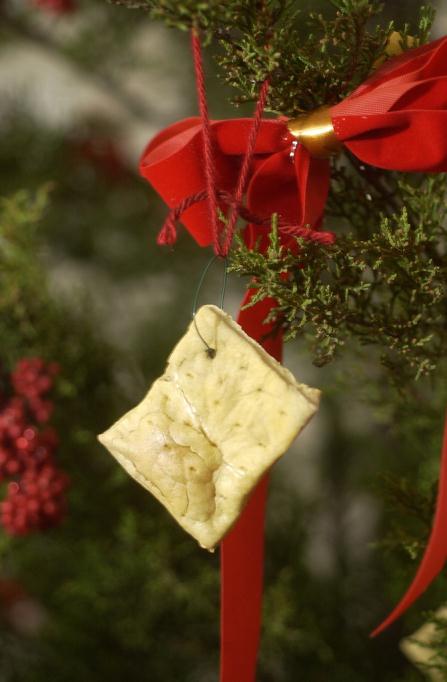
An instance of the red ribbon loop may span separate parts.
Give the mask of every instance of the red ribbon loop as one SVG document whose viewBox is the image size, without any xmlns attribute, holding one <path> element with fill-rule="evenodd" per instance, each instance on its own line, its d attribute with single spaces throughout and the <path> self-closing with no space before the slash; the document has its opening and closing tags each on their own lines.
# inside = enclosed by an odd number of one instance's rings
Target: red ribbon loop
<svg viewBox="0 0 447 682">
<path fill-rule="evenodd" d="M 436 172 L 447 171 L 447 136 L 445 132 L 447 127 L 447 37 L 412 50 L 389 61 L 343 101 L 331 108 L 331 114 L 335 135 L 352 153 L 364 162 L 382 168 L 401 171 Z"/>
</svg>

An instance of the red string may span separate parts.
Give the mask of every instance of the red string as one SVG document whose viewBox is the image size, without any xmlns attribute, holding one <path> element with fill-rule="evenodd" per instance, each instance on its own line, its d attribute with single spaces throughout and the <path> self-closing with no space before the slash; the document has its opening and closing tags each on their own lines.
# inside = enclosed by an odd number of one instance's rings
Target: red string
<svg viewBox="0 0 447 682">
<path fill-rule="evenodd" d="M 266 102 L 269 85 L 269 81 L 267 78 L 263 83 L 261 87 L 251 129 L 248 138 L 246 151 L 241 168 L 235 193 L 235 205 L 231 208 L 224 242 L 222 248 L 223 255 L 227 256 L 233 240 L 238 213 L 238 209 L 245 191 L 249 175 L 249 172 L 255 149 L 256 140 L 258 135 Z"/>
<path fill-rule="evenodd" d="M 170 212 L 164 223 L 162 228 L 159 233 L 157 237 L 157 244 L 164 246 L 164 245 L 171 246 L 176 242 L 177 236 L 176 225 L 176 221 L 173 216 L 173 212 Z"/>
<path fill-rule="evenodd" d="M 218 194 L 213 151 L 212 134 L 207 103 L 202 53 L 199 35 L 197 29 L 192 29 L 191 36 L 199 110 L 202 123 L 202 129 L 205 173 L 207 192 L 208 205 L 215 254 L 226 258 L 232 243 L 238 214 L 240 214 L 240 206 L 246 187 L 263 113 L 265 107 L 269 84 L 267 79 L 262 84 L 252 124 L 247 141 L 247 147 L 239 175 L 235 193 L 234 202 L 231 208 L 228 223 L 222 243 L 218 214 Z M 188 199 L 184 202 L 169 215 L 158 237 L 158 244 L 171 244 L 175 242 L 176 236 L 175 222 L 181 214 L 178 210 L 181 206 L 185 210 L 189 206 Z"/>
<path fill-rule="evenodd" d="M 184 198 L 175 208 L 171 209 L 157 239 L 158 244 L 166 245 L 170 245 L 174 243 L 176 239 L 176 223 L 184 212 L 192 206 L 207 199 L 208 195 L 206 189 Z M 335 243 L 336 236 L 334 232 L 315 230 L 295 225 L 291 225 L 284 221 L 279 220 L 278 227 L 280 232 L 285 235 L 292 237 L 297 237 L 327 245 Z M 263 218 L 250 211 L 249 209 L 236 200 L 230 193 L 223 190 L 217 190 L 216 194 L 219 201 L 231 207 L 232 211 L 248 223 L 269 227 L 271 224 L 271 216 Z M 227 233 L 225 243 L 228 241 L 230 246 L 233 234 L 230 238 Z"/>
<path fill-rule="evenodd" d="M 200 40 L 197 30 L 193 29 L 191 33 L 192 48 L 193 54 L 199 108 L 202 124 L 203 143 L 206 181 L 209 212 L 215 255 L 222 255 L 219 232 L 217 195 L 216 186 L 216 177 L 214 163 L 210 122 L 206 94 L 202 55 Z"/>
</svg>

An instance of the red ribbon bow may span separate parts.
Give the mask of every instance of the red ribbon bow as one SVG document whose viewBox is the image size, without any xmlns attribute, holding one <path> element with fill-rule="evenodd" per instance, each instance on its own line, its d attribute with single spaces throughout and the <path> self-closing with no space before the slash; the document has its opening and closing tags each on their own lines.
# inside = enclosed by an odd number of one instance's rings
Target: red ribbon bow
<svg viewBox="0 0 447 682">
<path fill-rule="evenodd" d="M 330 114 L 335 138 L 364 163 L 390 170 L 429 172 L 447 171 L 447 38 L 442 38 L 390 60 L 343 101 L 330 108 Z M 272 213 L 277 213 L 286 235 L 301 234 L 306 225 L 318 230 L 323 214 L 330 182 L 328 160 L 315 158 L 290 134 L 286 119 L 262 120 L 259 128 L 246 193 L 246 209 L 267 223 Z M 256 652 L 259 635 L 259 610 L 262 588 L 262 522 L 265 503 L 266 485 L 261 483 L 238 523 L 222 543 L 225 583 L 223 592 L 222 679 L 243 682 L 254 679 Z M 141 157 L 140 170 L 172 210 L 193 196 L 202 197 L 191 203 L 181 215 L 182 222 L 201 247 L 213 242 L 207 207 L 201 118 L 189 118 L 174 124 L 162 131 L 149 144 Z M 396 609 L 373 634 L 376 634 L 400 616 L 427 587 L 443 567 L 447 556 L 447 448 L 447 435 L 444 442 L 440 489 L 434 527 L 420 568 L 410 588 Z M 234 193 L 253 119 L 210 121 L 218 198 Z M 266 330 L 262 323 L 273 302 L 265 301 L 259 305 L 241 312 L 239 320 L 249 334 L 260 341 Z M 251 238 L 261 235 L 265 246 L 269 229 L 252 223 L 250 232 Z M 280 360 L 281 339 L 268 339 L 271 353 Z M 317 237 L 329 243 L 333 238 L 331 233 L 309 232 L 310 238 Z"/>
<path fill-rule="evenodd" d="M 443 38 L 390 60 L 342 102 L 330 108 L 335 137 L 363 162 L 386 169 L 404 171 L 437 172 L 447 170 L 447 38 Z M 316 225 L 322 215 L 328 191 L 329 169 L 327 160 L 312 158 L 303 145 L 292 151 L 293 138 L 285 120 L 263 120 L 258 134 L 246 199 L 248 210 L 267 219 L 276 211 L 282 220 L 292 225 Z M 141 174 L 148 180 L 172 209 L 187 197 L 204 191 L 206 184 L 202 155 L 202 131 L 200 118 L 189 118 L 173 124 L 155 136 L 143 153 L 140 165 Z M 234 191 L 252 120 L 243 118 L 210 122 L 213 136 L 217 185 L 219 189 L 230 193 Z M 206 202 L 202 200 L 185 211 L 181 219 L 200 246 L 207 246 L 212 240 Z"/>
<path fill-rule="evenodd" d="M 248 210 L 262 219 L 270 219 L 273 212 L 279 212 L 280 220 L 291 225 L 316 225 L 322 215 L 327 196 L 329 177 L 329 168 L 326 160 L 313 159 L 300 147 L 295 154 L 292 150 L 293 137 L 289 132 L 285 121 L 275 120 L 264 120 L 261 124 L 256 142 L 246 197 L 246 205 Z M 175 123 L 158 134 L 149 144 L 143 153 L 140 165 L 141 174 L 150 182 L 170 208 L 175 208 L 189 196 L 203 194 L 206 186 L 205 172 L 202 160 L 202 127 L 200 118 L 194 117 Z M 213 136 L 216 179 L 219 190 L 230 195 L 234 192 L 253 119 L 242 118 L 233 120 L 211 121 L 211 129 Z M 202 199 L 183 212 L 181 220 L 201 247 L 213 242 L 206 199 Z M 258 227 L 255 232 L 267 232 Z"/>
</svg>

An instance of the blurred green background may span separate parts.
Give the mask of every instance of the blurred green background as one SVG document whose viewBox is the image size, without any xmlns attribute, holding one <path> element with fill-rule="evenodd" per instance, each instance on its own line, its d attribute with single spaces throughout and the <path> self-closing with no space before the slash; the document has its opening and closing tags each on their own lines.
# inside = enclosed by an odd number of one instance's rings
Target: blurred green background
<svg viewBox="0 0 447 682">
<path fill-rule="evenodd" d="M 18 357 L 35 353 L 62 363 L 62 380 L 55 417 L 61 441 L 58 457 L 71 478 L 68 516 L 60 528 L 22 538 L 0 537 L 0 682 L 147 680 L 151 682 L 211 682 L 218 679 L 219 557 L 200 550 L 145 491 L 127 477 L 94 438 L 143 396 L 149 385 L 163 370 L 165 359 L 189 322 L 196 285 L 211 253 L 198 248 L 184 232 L 173 250 L 157 248 L 155 238 L 165 214 L 164 206 L 137 174 L 138 157 L 151 135 L 175 120 L 197 113 L 188 37 L 146 20 L 143 14 L 97 0 L 77 0 L 70 12 L 55 11 L 31 0 L 1 0 L 0 5 L 0 193 L 5 198 L 26 190 L 32 196 L 47 186 L 47 206 L 35 229 L 32 216 L 18 224 L 19 207 L 26 215 L 28 200 L 22 193 L 11 210 L 18 250 L 10 270 L 2 270 L 2 243 L 0 238 L 0 364 L 9 369 Z M 414 558 L 398 544 L 402 537 L 425 537 L 427 530 L 420 518 L 387 504 L 385 489 L 412 495 L 413 487 L 428 494 L 437 475 L 444 397 L 436 393 L 425 407 L 413 400 L 399 401 L 364 352 L 354 353 L 332 368 L 312 368 L 305 348 L 293 343 L 287 348 L 286 363 L 300 379 L 321 388 L 326 396 L 320 413 L 273 473 L 268 515 L 264 625 L 258 682 L 405 682 L 427 679 L 401 655 L 398 642 L 425 621 L 424 609 L 436 609 L 444 602 L 447 584 L 443 577 L 407 616 L 376 641 L 367 637 L 401 595 L 415 570 Z M 231 107 L 208 59 L 210 110 L 214 117 L 237 115 Z M 385 1 L 384 19 L 413 20 L 420 2 Z M 201 302 L 216 302 L 221 274 L 217 265 L 201 293 Z M 235 314 L 245 284 L 230 278 L 226 309 Z M 447 26 L 447 8 L 440 2 L 433 38 L 442 35 Z M 20 305 L 33 313 L 31 330 L 18 325 Z M 307 1 L 302 8 L 327 10 L 327 3 Z"/>
</svg>

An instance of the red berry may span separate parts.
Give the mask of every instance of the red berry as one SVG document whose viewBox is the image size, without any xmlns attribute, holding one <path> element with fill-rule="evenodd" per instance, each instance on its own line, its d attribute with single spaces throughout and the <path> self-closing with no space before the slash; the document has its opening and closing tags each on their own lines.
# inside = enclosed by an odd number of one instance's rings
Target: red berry
<svg viewBox="0 0 447 682">
<path fill-rule="evenodd" d="M 54 363 L 46 364 L 41 358 L 35 357 L 33 358 L 24 358 L 19 361 L 11 375 L 11 382 L 13 387 L 17 394 L 26 398 L 30 401 L 39 400 L 53 388 L 53 377 L 59 372 L 59 367 Z"/>
<path fill-rule="evenodd" d="M 26 470 L 19 483 L 9 483 L 6 500 L 0 504 L 0 520 L 6 531 L 12 535 L 21 535 L 55 526 L 61 521 L 65 508 L 65 499 L 64 494 L 68 484 L 68 479 L 65 473 L 61 472 L 52 464 L 47 464 L 40 470 Z"/>
<path fill-rule="evenodd" d="M 11 496 L 18 494 L 19 494 L 20 488 L 18 483 L 14 481 L 8 484 L 8 495 Z"/>
<path fill-rule="evenodd" d="M 38 512 L 39 508 L 39 501 L 36 497 L 32 497 L 27 500 L 27 510 L 30 512 Z"/>
<path fill-rule="evenodd" d="M 10 459 L 5 465 L 4 469 L 8 475 L 12 476 L 16 474 L 20 471 L 20 464 L 17 460 L 13 459 Z"/>
<path fill-rule="evenodd" d="M 46 400 L 42 400 L 39 396 L 38 398 L 29 399 L 29 405 L 32 412 L 36 420 L 41 423 L 45 423 L 48 422 L 52 414 L 54 407 L 53 402 Z"/>
</svg>

